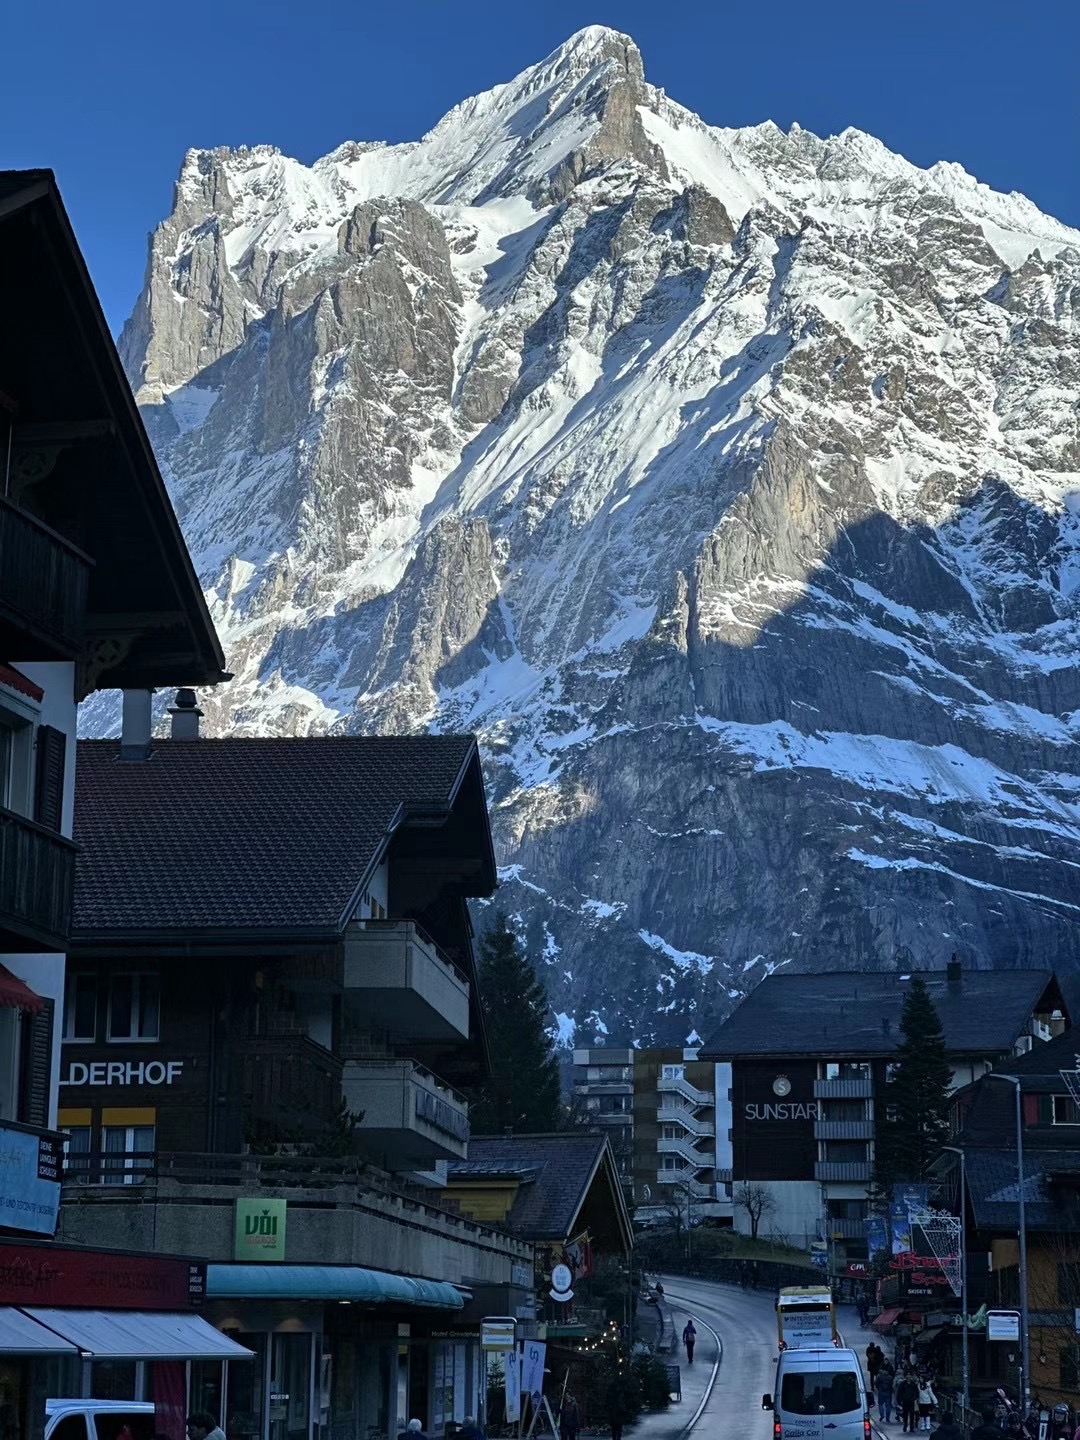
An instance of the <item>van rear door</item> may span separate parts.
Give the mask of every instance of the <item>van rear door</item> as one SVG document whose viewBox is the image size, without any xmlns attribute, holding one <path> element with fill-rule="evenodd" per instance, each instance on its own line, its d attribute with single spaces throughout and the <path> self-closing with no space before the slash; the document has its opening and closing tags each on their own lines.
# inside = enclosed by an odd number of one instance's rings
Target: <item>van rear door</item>
<svg viewBox="0 0 1080 1440">
<path fill-rule="evenodd" d="M 864 1401 L 858 1374 L 849 1366 L 838 1366 L 826 1360 L 810 1369 L 789 1370 L 782 1376 L 780 1408 L 784 1440 L 863 1440 Z"/>
</svg>

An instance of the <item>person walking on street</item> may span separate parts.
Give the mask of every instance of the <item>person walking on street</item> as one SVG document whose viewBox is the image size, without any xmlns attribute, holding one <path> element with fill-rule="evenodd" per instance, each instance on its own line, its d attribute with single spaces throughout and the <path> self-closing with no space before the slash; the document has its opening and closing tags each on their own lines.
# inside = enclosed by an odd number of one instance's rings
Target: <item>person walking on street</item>
<svg viewBox="0 0 1080 1440">
<path fill-rule="evenodd" d="M 869 1316 L 869 1302 L 865 1294 L 860 1292 L 857 1302 L 857 1311 L 859 1322 L 861 1327 L 865 1328 L 868 1322 Z"/>
<path fill-rule="evenodd" d="M 689 1364 L 693 1363 L 697 1332 L 692 1318 L 689 1318 L 682 1334 L 682 1341 L 686 1350 L 687 1360 Z"/>
<path fill-rule="evenodd" d="M 905 1372 L 895 1390 L 895 1396 L 901 1419 L 903 1433 L 913 1433 L 916 1429 L 916 1410 L 919 1392 L 918 1387 L 910 1372 Z"/>
<path fill-rule="evenodd" d="M 894 1387 L 892 1371 L 886 1366 L 882 1366 L 877 1375 L 875 1385 L 881 1423 L 890 1424 L 893 1401 Z"/>
<path fill-rule="evenodd" d="M 951 1410 L 947 1410 L 943 1413 L 942 1422 L 932 1433 L 931 1440 L 964 1440 L 964 1431 L 962 1427 L 956 1424 L 954 1414 Z"/>
<path fill-rule="evenodd" d="M 931 1430 L 933 1417 L 938 1402 L 929 1377 L 919 1383 L 918 1396 L 919 1429 L 927 1432 Z"/>
<path fill-rule="evenodd" d="M 876 1344 L 872 1343 L 867 1352 L 867 1366 L 871 1389 L 876 1389 L 876 1381 L 884 1363 L 884 1353 Z"/>
<path fill-rule="evenodd" d="M 568 1393 L 565 1397 L 561 1408 L 559 1418 L 560 1440 L 576 1440 L 580 1429 L 580 1414 L 575 1397 Z"/>
<path fill-rule="evenodd" d="M 1002 1432 L 996 1421 L 995 1411 L 992 1407 L 981 1411 L 982 1423 L 971 1432 L 970 1440 L 1001 1440 Z"/>
</svg>

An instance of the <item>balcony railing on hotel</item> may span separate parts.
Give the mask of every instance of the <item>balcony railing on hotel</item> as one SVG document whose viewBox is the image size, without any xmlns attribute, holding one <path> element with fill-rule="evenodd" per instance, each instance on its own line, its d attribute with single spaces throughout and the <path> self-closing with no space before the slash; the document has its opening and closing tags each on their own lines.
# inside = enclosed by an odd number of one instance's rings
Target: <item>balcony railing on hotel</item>
<svg viewBox="0 0 1080 1440">
<path fill-rule="evenodd" d="M 6 498 L 0 497 L 0 636 L 15 659 L 74 659 L 81 648 L 91 559 L 41 521 Z"/>
<path fill-rule="evenodd" d="M 330 1121 L 337 1112 L 341 1101 L 342 1060 L 305 1034 L 283 1034 L 240 1038 L 233 1046 L 244 1103 L 251 1119 L 287 1128 L 297 1128 L 313 1120 Z"/>
<path fill-rule="evenodd" d="M 70 930 L 76 847 L 65 837 L 10 810 L 0 807 L 0 950 L 16 953 L 30 951 L 65 951 Z"/>
</svg>

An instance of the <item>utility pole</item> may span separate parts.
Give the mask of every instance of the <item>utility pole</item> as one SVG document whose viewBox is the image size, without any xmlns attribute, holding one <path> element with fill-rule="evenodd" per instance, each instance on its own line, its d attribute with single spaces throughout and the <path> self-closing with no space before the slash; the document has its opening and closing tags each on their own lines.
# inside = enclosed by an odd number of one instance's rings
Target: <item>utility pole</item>
<svg viewBox="0 0 1080 1440">
<path fill-rule="evenodd" d="M 1013 1085 L 1015 1094 L 1016 1152 L 1018 1195 L 1019 1267 L 1021 1333 L 1021 1373 L 1022 1413 L 1025 1419 L 1030 1409 L 1031 1392 L 1030 1387 L 1029 1319 L 1026 1226 L 1026 1212 L 1021 1081 L 1018 1076 L 989 1071 L 984 1078 L 1001 1080 Z"/>
</svg>

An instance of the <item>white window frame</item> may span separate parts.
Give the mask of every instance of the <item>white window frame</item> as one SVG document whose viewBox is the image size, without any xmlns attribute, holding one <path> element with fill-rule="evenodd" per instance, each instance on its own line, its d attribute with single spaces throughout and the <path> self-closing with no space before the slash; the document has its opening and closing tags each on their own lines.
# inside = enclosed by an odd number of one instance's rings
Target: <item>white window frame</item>
<svg viewBox="0 0 1080 1440">
<path fill-rule="evenodd" d="M 92 1043 L 96 1042 L 100 1005 L 100 996 L 98 976 L 95 972 L 79 971 L 75 970 L 67 973 L 65 979 L 62 1043 Z M 69 1029 L 73 1032 L 76 1011 L 75 994 L 77 980 L 89 979 L 95 991 L 94 1020 L 93 1030 L 88 1034 L 69 1033 Z"/>
<path fill-rule="evenodd" d="M 136 1044 L 159 1043 L 161 1032 L 161 977 L 159 971 L 143 970 L 123 970 L 110 974 L 106 1016 L 106 1038 L 109 1044 Z M 145 976 L 150 976 L 157 982 L 158 990 L 157 1021 L 155 1033 L 151 1035 L 139 1033 L 117 1036 L 112 1033 L 113 1019 L 113 988 L 116 980 L 122 978 L 130 978 L 132 982 L 132 998 L 131 1009 L 133 1025 L 137 1022 L 140 1009 L 141 980 Z"/>
<path fill-rule="evenodd" d="M 33 799 L 33 769 L 35 726 L 40 718 L 39 707 L 20 704 L 15 697 L 5 692 L 0 698 L 0 722 L 11 734 L 11 745 L 7 775 L 0 774 L 0 805 L 9 810 L 26 818 L 30 817 Z"/>
<path fill-rule="evenodd" d="M 685 1066 L 682 1064 L 663 1064 L 661 1070 L 661 1078 L 667 1080 L 676 1080 L 685 1078 Z"/>
<path fill-rule="evenodd" d="M 0 1006 L 0 1068 L 4 1070 L 3 1084 L 0 1090 L 0 1120 L 19 1121 L 22 1032 L 22 1011 L 15 1006 Z M 8 1094 L 10 1101 L 6 1106 L 3 1102 L 4 1091 Z"/>
<path fill-rule="evenodd" d="M 128 1185 L 145 1183 L 148 1176 L 149 1165 L 146 1169 L 139 1168 L 137 1156 L 143 1154 L 151 1161 L 156 1148 L 156 1124 L 122 1125 L 106 1125 L 101 1126 L 100 1181 L 106 1185 Z M 110 1160 L 107 1137 L 112 1132 L 124 1132 L 125 1145 L 112 1154 L 123 1154 L 122 1168 L 118 1168 Z M 134 1134 L 136 1130 L 149 1130 L 151 1134 L 151 1144 L 149 1150 L 136 1152 L 134 1148 Z"/>
<path fill-rule="evenodd" d="M 1080 1126 L 1080 1108 L 1070 1095 L 1054 1094 L 1051 1097 L 1051 1124 L 1058 1127 L 1075 1127 Z M 1058 1101 L 1062 1102 L 1066 1109 L 1071 1108 L 1074 1118 L 1068 1119 L 1058 1119 Z"/>
</svg>

